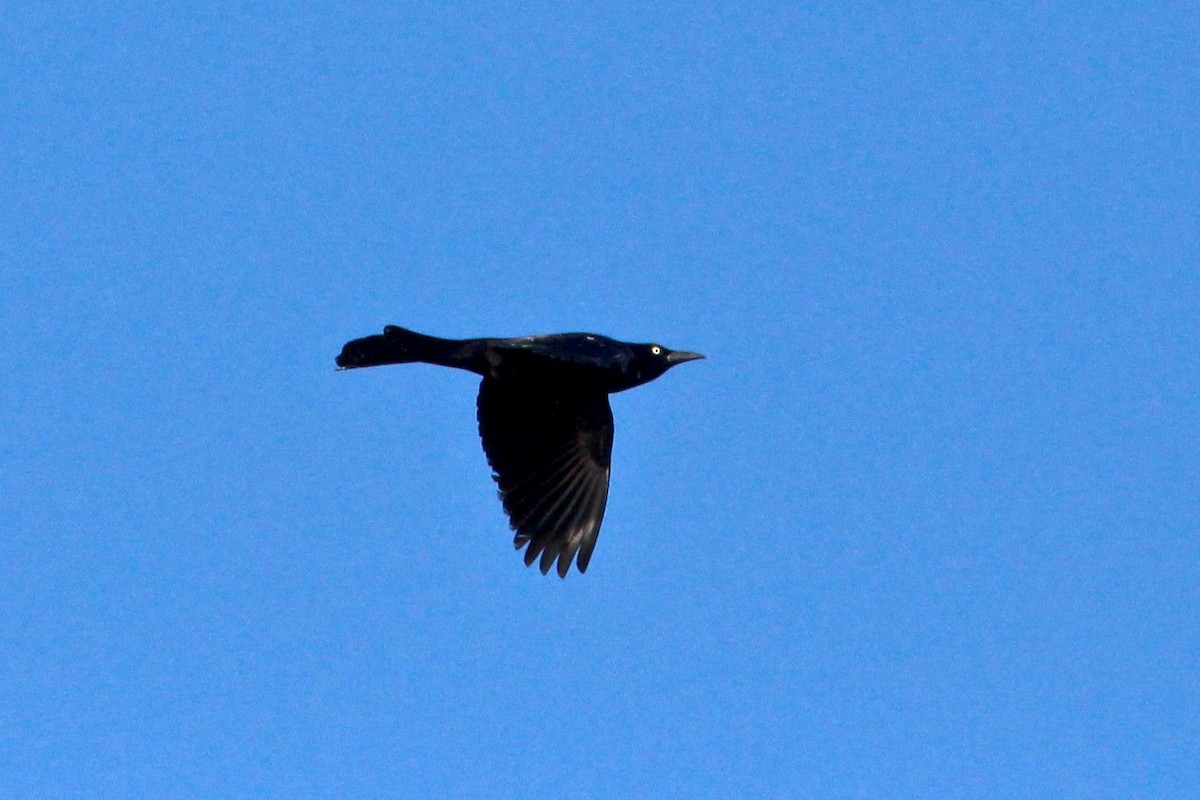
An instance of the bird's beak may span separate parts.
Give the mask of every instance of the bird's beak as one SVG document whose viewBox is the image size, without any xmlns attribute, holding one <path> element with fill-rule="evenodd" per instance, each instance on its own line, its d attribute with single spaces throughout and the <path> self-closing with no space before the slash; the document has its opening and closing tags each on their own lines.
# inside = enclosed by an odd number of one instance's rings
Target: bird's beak
<svg viewBox="0 0 1200 800">
<path fill-rule="evenodd" d="M 671 351 L 667 357 L 667 362 L 672 366 L 684 363 L 690 361 L 698 360 L 707 358 L 702 354 L 693 352 L 679 351 Z"/>
</svg>

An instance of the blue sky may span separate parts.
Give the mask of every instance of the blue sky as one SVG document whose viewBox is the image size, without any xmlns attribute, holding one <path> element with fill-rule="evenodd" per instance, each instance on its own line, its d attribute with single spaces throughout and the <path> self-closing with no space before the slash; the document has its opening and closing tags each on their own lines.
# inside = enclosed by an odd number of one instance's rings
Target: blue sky
<svg viewBox="0 0 1200 800">
<path fill-rule="evenodd" d="M 1200 795 L 1200 368 L 1200 14 L 1186 4 L 889 4 L 606 6 L 168 4 L 100 3 L 83 9 L 11 7 L 0 21 L 0 342 L 9 364 L 0 392 L 0 780 L 10 798 L 778 797 L 863 798 L 1193 798 Z M 586 330 L 710 355 L 613 401 L 617 428 L 608 516 L 587 576 L 544 577 L 520 564 L 476 436 L 473 376 L 419 365 L 335 374 L 340 345 L 391 323 L 450 337 Z"/>
</svg>

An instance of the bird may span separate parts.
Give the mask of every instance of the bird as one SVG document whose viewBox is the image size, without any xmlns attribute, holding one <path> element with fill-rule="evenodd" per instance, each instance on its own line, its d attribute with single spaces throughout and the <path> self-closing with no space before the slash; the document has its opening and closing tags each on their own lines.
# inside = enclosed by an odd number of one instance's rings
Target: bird
<svg viewBox="0 0 1200 800">
<path fill-rule="evenodd" d="M 526 567 L 537 561 L 542 575 L 555 565 L 559 576 L 565 578 L 574 559 L 579 573 L 587 572 L 606 508 L 610 477 L 614 426 L 608 395 L 650 382 L 679 364 L 705 358 L 702 354 L 671 349 L 655 343 L 627 343 L 593 333 L 562 333 L 509 338 L 445 339 L 388 324 L 381 333 L 348 341 L 335 360 L 339 370 L 418 362 L 467 370 L 482 377 L 476 402 L 479 435 L 514 537 L 514 549 L 523 549 Z"/>
</svg>

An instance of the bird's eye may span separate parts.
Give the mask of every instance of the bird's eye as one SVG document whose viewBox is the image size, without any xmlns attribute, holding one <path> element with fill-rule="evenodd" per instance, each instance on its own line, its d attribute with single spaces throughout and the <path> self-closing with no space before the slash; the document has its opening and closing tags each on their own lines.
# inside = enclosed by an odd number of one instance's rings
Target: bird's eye
<svg viewBox="0 0 1200 800">
<path fill-rule="evenodd" d="M 650 349 L 651 355 L 657 356 L 662 354 L 663 350 L 660 346 L 652 345 Z"/>
</svg>

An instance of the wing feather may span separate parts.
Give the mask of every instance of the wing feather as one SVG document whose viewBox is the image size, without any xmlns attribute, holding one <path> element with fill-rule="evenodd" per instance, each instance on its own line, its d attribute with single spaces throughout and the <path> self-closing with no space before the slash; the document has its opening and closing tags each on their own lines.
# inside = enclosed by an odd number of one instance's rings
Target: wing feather
<svg viewBox="0 0 1200 800">
<path fill-rule="evenodd" d="M 537 561 L 540 571 L 547 573 L 556 560 L 558 574 L 564 578 L 577 554 L 579 572 L 585 571 L 596 541 L 606 505 L 610 473 L 613 423 L 606 393 L 593 387 L 526 378 L 485 378 L 479 387 L 478 412 L 480 436 L 514 533 L 514 548 L 527 548 L 523 559 L 528 566 Z"/>
</svg>

